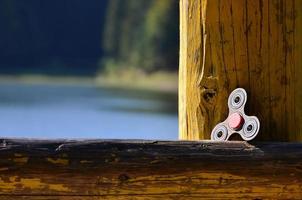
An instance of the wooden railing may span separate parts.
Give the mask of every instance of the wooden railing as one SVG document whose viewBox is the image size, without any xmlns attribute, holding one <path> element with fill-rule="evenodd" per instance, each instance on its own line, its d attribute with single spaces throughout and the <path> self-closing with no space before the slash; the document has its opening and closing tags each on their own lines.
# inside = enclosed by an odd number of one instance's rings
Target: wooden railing
<svg viewBox="0 0 302 200">
<path fill-rule="evenodd" d="M 302 197 L 302 143 L 259 143 L 252 145 L 245 142 L 236 142 L 220 143 L 208 141 L 161 141 L 109 140 L 73 141 L 47 141 L 17 140 L 1 139 L 0 144 L 0 199 L 119 199 L 203 199 L 207 198 L 226 199 L 242 198 L 247 199 L 298 199 Z"/>
</svg>

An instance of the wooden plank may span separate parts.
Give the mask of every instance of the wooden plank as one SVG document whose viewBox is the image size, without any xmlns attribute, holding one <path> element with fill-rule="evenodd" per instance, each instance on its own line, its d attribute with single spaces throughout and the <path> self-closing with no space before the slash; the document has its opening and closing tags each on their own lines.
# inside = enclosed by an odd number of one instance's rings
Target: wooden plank
<svg viewBox="0 0 302 200">
<path fill-rule="evenodd" d="M 0 139 L 0 199 L 135 199 L 156 199 L 160 198 L 171 199 L 232 199 L 236 198 L 253 199 L 300 199 L 302 195 L 302 143 L 259 143 L 252 145 L 245 142 L 234 142 L 220 143 L 208 141 L 140 141 L 132 140 L 128 141 L 116 140 L 64 141 L 43 141 Z"/>
<path fill-rule="evenodd" d="M 231 91 L 239 86 L 247 89 L 248 96 L 247 114 L 259 116 L 261 123 L 261 129 L 257 140 L 284 141 L 302 141 L 302 135 L 302 78 L 302 57 L 302 0 L 180 0 L 180 49 L 179 84 L 179 139 L 209 139 L 212 128 L 219 122 L 224 121 L 227 116 L 227 98 Z"/>
</svg>

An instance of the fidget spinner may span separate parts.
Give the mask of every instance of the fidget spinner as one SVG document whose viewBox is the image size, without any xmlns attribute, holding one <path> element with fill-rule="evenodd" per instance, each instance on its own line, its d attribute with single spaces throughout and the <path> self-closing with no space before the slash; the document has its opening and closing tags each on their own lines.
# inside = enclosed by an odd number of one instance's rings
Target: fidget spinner
<svg viewBox="0 0 302 200">
<path fill-rule="evenodd" d="M 226 120 L 216 125 L 212 131 L 211 136 L 211 140 L 218 141 L 227 141 L 233 133 L 237 133 L 241 136 L 244 141 L 249 141 L 255 138 L 259 131 L 260 127 L 260 122 L 256 116 L 248 116 L 244 113 L 244 109 L 247 99 L 247 94 L 245 90 L 241 88 L 236 88 L 230 95 L 228 99 L 229 114 Z"/>
</svg>

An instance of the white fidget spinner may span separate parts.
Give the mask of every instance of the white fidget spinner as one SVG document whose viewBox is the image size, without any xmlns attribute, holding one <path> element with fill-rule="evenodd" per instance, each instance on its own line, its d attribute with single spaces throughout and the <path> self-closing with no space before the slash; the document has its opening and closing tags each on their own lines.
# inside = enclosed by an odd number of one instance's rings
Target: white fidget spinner
<svg viewBox="0 0 302 200">
<path fill-rule="evenodd" d="M 236 88 L 230 95 L 228 99 L 229 114 L 226 120 L 216 125 L 212 131 L 211 136 L 211 140 L 218 141 L 227 141 L 232 134 L 237 133 L 241 136 L 243 140 L 249 141 L 255 138 L 259 131 L 260 127 L 260 123 L 257 117 L 253 116 L 247 116 L 244 112 L 244 107 L 246 103 L 247 99 L 247 94 L 245 90 L 241 88 Z"/>
</svg>

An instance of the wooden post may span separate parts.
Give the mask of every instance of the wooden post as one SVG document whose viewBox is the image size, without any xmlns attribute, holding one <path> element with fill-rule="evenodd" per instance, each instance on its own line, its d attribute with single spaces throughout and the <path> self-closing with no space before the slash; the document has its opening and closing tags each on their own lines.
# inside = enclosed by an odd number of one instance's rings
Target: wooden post
<svg viewBox="0 0 302 200">
<path fill-rule="evenodd" d="M 212 128 L 219 122 L 224 120 L 227 116 L 227 99 L 230 92 L 237 87 L 245 88 L 248 93 L 247 114 L 259 116 L 261 124 L 261 130 L 256 139 L 267 140 L 290 141 L 302 141 L 302 76 L 302 37 L 302 0 L 180 0 L 180 57 L 179 94 L 179 139 L 209 139 Z"/>
</svg>

